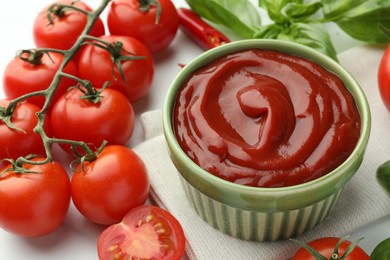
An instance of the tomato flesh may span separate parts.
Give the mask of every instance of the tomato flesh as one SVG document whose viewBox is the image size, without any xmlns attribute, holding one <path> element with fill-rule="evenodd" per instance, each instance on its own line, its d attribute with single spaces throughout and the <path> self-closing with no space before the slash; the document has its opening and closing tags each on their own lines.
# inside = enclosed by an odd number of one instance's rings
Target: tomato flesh
<svg viewBox="0 0 390 260">
<path fill-rule="evenodd" d="M 146 205 L 135 208 L 128 213 L 120 223 L 108 227 L 101 235 L 98 242 L 98 251 L 100 260 L 113 259 L 180 259 L 184 253 L 185 247 L 185 238 L 183 230 L 180 224 L 175 217 L 165 210 L 155 206 Z"/>
</svg>

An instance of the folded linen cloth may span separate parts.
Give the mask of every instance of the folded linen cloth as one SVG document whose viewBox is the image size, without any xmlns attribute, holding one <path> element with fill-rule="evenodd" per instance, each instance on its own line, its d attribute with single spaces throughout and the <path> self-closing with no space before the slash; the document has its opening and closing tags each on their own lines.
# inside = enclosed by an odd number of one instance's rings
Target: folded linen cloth
<svg viewBox="0 0 390 260">
<path fill-rule="evenodd" d="M 323 223 L 299 237 L 299 240 L 306 241 L 325 236 L 342 236 L 352 233 L 356 228 L 380 218 L 390 213 L 390 199 L 387 194 L 379 185 L 375 176 L 377 167 L 390 158 L 390 114 L 385 108 L 381 100 L 377 85 L 377 71 L 380 59 L 384 51 L 382 47 L 362 46 L 345 51 L 339 55 L 340 63 L 356 77 L 365 92 L 370 104 L 372 115 L 372 126 L 371 135 L 363 162 L 360 168 L 345 188 L 339 201 L 329 217 L 325 219 Z M 187 239 L 187 246 L 186 251 L 189 259 L 207 260 L 212 259 L 289 259 L 298 248 L 297 244 L 291 241 L 263 242 L 244 241 L 225 235 L 211 227 L 202 220 L 190 206 L 180 182 L 180 177 L 170 159 L 165 141 L 162 132 L 162 110 L 148 111 L 140 116 L 144 132 L 145 141 L 134 148 L 146 163 L 150 177 L 151 185 L 151 196 L 158 205 L 170 211 L 179 221 L 182 225 Z"/>
</svg>

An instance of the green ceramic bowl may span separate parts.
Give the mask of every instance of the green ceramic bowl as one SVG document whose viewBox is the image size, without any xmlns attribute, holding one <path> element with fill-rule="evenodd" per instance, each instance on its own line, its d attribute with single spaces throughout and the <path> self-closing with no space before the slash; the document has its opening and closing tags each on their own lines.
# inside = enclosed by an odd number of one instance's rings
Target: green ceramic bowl
<svg viewBox="0 0 390 260">
<path fill-rule="evenodd" d="M 286 239 L 298 235 L 320 223 L 328 216 L 337 201 L 345 185 L 355 173 L 361 164 L 370 133 L 370 113 L 369 106 L 364 93 L 355 79 L 338 63 L 324 55 L 312 49 L 305 46 L 286 41 L 260 39 L 239 41 L 218 47 L 204 53 L 185 66 L 172 83 L 167 93 L 163 110 L 163 127 L 171 158 L 181 177 L 186 194 L 193 208 L 201 218 L 214 227 L 224 233 L 244 240 L 267 241 Z M 303 184 L 280 188 L 260 188 L 241 185 L 226 181 L 209 173 L 198 166 L 183 152 L 174 135 L 172 125 L 172 112 L 177 92 L 181 88 L 183 83 L 192 72 L 221 56 L 238 51 L 255 48 L 280 51 L 312 60 L 339 76 L 353 95 L 361 117 L 361 135 L 355 148 L 350 156 L 341 165 L 331 172 L 317 179 Z"/>
</svg>

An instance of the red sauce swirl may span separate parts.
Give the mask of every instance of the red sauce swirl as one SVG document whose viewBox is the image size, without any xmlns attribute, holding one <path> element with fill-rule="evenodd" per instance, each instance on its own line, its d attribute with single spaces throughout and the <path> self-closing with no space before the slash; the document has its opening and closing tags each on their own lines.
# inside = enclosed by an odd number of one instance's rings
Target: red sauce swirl
<svg viewBox="0 0 390 260">
<path fill-rule="evenodd" d="M 177 95 L 174 111 L 173 122 L 175 135 L 181 147 L 192 160 L 205 170 L 226 180 L 240 184 L 261 187 L 283 187 L 304 183 L 322 176 L 339 166 L 350 154 L 356 145 L 360 132 L 360 117 L 352 96 L 338 77 L 312 61 L 283 53 L 272 51 L 254 49 L 231 54 L 221 57 L 193 73 L 187 80 Z"/>
</svg>

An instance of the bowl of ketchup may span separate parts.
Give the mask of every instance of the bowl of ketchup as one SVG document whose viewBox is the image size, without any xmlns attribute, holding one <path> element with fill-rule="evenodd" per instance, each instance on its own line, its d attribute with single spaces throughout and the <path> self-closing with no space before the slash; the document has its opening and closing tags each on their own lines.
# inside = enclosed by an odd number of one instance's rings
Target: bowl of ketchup
<svg viewBox="0 0 390 260">
<path fill-rule="evenodd" d="M 345 185 L 357 171 L 362 161 L 370 133 L 370 109 L 364 93 L 353 76 L 334 60 L 306 46 L 287 41 L 258 39 L 232 42 L 205 52 L 184 67 L 173 81 L 167 93 L 163 110 L 163 128 L 171 159 L 177 169 L 190 204 L 202 219 L 225 234 L 245 240 L 268 241 L 282 240 L 299 235 L 319 224 L 329 215 L 341 194 Z"/>
</svg>

